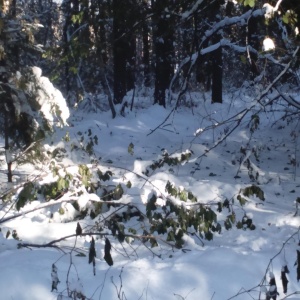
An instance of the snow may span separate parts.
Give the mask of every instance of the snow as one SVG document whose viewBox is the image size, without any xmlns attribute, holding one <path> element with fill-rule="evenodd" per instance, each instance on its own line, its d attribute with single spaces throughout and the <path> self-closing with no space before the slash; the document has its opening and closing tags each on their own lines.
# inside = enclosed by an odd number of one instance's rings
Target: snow
<svg viewBox="0 0 300 300">
<path fill-rule="evenodd" d="M 261 50 L 266 51 L 274 50 L 275 49 L 275 45 L 273 40 L 271 38 L 267 37 L 266 37 L 263 42 L 263 49 Z"/>
<path fill-rule="evenodd" d="M 47 77 L 42 76 L 42 70 L 37 67 L 32 67 L 33 81 L 31 85 L 29 83 L 28 88 L 29 92 L 33 92 L 34 89 L 36 89 L 37 95 L 37 100 L 40 105 L 40 111 L 44 116 L 52 125 L 54 121 L 54 115 L 61 121 L 62 125 L 66 125 L 68 119 L 70 115 L 66 102 L 61 92 L 53 86 L 53 85 Z"/>
<path fill-rule="evenodd" d="M 273 17 L 274 11 L 274 7 L 268 3 L 265 3 L 263 6 L 263 7 L 265 10 L 265 15 L 264 15 L 266 19 L 269 19 Z"/>
<path fill-rule="evenodd" d="M 163 126 L 152 132 L 168 115 L 171 108 L 165 109 L 157 105 L 152 106 L 150 97 L 136 100 L 139 106 L 112 120 L 108 111 L 96 114 L 73 111 L 68 121 L 73 126 L 60 128 L 53 134 L 46 148 L 50 153 L 56 147 L 62 147 L 68 151 L 60 163 L 63 167 L 60 175 L 72 174 L 75 182 L 78 175 L 78 164 L 87 164 L 91 169 L 99 167 L 102 172 L 111 171 L 115 177 L 104 186 L 109 190 L 110 185 L 131 181 L 132 187 L 127 189 L 121 199 L 122 203 L 135 205 L 145 212 L 145 205 L 153 193 L 158 195 L 157 206 L 165 205 L 166 194 L 165 185 L 169 181 L 182 190 L 190 190 L 201 203 L 212 205 L 225 199 L 235 200 L 231 207 L 239 220 L 245 215 L 253 220 L 255 230 L 233 228 L 214 234 L 213 240 L 209 241 L 190 235 L 184 237 L 185 243 L 182 249 L 175 249 L 162 242 L 155 248 L 145 247 L 137 238 L 131 237 L 132 244 L 120 243 L 113 236 L 108 236 L 112 246 L 113 266 L 109 267 L 104 260 L 104 239 L 95 235 L 96 251 L 96 276 L 88 259 L 91 236 L 70 237 L 56 242 L 62 250 L 51 247 L 40 248 L 34 247 L 18 248 L 18 243 L 44 244 L 63 237 L 75 234 L 76 225 L 79 221 L 84 232 L 118 209 L 110 206 L 99 218 L 92 219 L 87 216 L 81 220 L 73 220 L 78 213 L 69 201 L 77 198 L 79 207 L 83 208 L 103 201 L 97 192 L 89 193 L 85 189 L 70 190 L 52 206 L 47 206 L 55 201 L 44 202 L 43 209 L 25 213 L 39 206 L 39 201 L 33 201 L 22 208 L 20 216 L 2 223 L 0 238 L 0 299 L 37 300 L 67 299 L 67 288 L 82 293 L 89 299 L 185 299 L 189 300 L 208 299 L 218 300 L 233 299 L 258 299 L 262 289 L 269 290 L 269 273 L 275 274 L 279 299 L 284 298 L 280 277 L 283 264 L 287 263 L 289 270 L 288 299 L 300 299 L 295 263 L 297 256 L 300 222 L 295 203 L 299 194 L 300 180 L 298 166 L 291 166 L 290 158 L 299 160 L 296 142 L 290 138 L 291 127 L 277 124 L 266 116 L 260 119 L 259 130 L 251 134 L 247 124 L 251 116 L 219 146 L 209 151 L 222 133 L 221 128 L 215 125 L 236 114 L 254 100 L 245 97 L 234 102 L 229 95 L 224 96 L 224 105 L 213 105 L 203 101 L 200 94 L 190 95 L 197 104 L 193 109 L 182 107 Z M 255 172 L 259 172 L 258 184 L 264 192 L 266 200 L 262 201 L 256 197 L 248 197 L 245 205 L 241 206 L 236 198 L 242 189 L 255 183 L 250 179 L 245 165 L 238 162 L 251 160 Z M 149 172 L 148 177 L 144 174 L 150 164 L 159 159 L 166 151 L 173 157 L 180 157 L 180 153 L 192 153 L 191 158 L 183 164 L 165 166 Z M 79 131 L 84 140 L 80 144 L 84 147 L 91 137 L 98 136 L 98 144 L 94 143 L 92 155 L 87 155 L 83 150 L 71 151 L 71 145 L 80 141 Z M 219 222 L 223 223 L 231 212 L 226 208 L 216 214 Z M 0 219 L 15 215 L 14 211 L 4 207 L 0 212 Z M 141 223 L 134 218 L 123 225 L 127 228 L 136 226 L 140 230 Z M 39 180 L 44 183 L 55 181 L 50 173 Z M 5 235 L 13 230 L 17 232 L 20 241 Z M 51 292 L 52 279 L 59 278 L 57 289 Z M 133 153 L 128 153 L 128 146 L 131 142 L 134 146 Z M 70 142 L 61 140 L 69 132 Z M 98 165 L 91 164 L 91 158 L 98 160 Z M 203 130 L 213 124 L 212 131 Z M 241 147 L 245 148 L 245 156 L 240 152 Z M 57 268 L 57 273 L 53 273 L 52 264 Z M 184 206 L 194 206 L 187 201 Z M 77 256 L 78 251 L 87 256 Z M 263 292 L 259 299 L 266 299 Z M 36 69 L 36 76 L 42 75 Z M 295 124 L 293 130 L 300 130 Z M 30 170 L 25 165 L 23 171 Z M 65 213 L 58 212 L 62 207 Z M 254 156 L 258 153 L 259 161 Z"/>
<path fill-rule="evenodd" d="M 203 0 L 197 0 L 193 6 L 192 6 L 190 10 L 183 12 L 181 16 L 183 20 L 190 18 L 197 10 L 203 2 Z"/>
</svg>

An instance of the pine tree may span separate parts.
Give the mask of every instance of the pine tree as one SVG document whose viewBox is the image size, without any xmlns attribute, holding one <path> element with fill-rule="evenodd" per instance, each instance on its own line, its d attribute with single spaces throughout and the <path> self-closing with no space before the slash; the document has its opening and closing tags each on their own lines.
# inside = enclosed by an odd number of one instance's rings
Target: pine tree
<svg viewBox="0 0 300 300">
<path fill-rule="evenodd" d="M 16 7 L 16 2 L 12 2 L 12 6 L 6 8 L 1 15 L 0 19 L 2 28 L 0 32 L 0 65 L 1 69 L 0 78 L 0 90 L 2 94 L 0 105 L 0 125 L 1 130 L 0 134 L 4 137 L 5 145 L 4 144 L 7 166 L 7 172 L 8 182 L 12 182 L 13 177 L 12 168 L 13 164 L 19 162 L 28 158 L 35 159 L 41 154 L 39 147 L 39 143 L 46 135 L 52 131 L 56 123 L 66 124 L 66 120 L 69 116 L 69 112 L 63 97 L 59 91 L 55 89 L 48 79 L 41 75 L 41 69 L 32 66 L 44 50 L 35 44 L 35 35 L 41 27 L 37 20 L 33 21 L 34 12 L 28 11 L 24 15 L 21 7 Z"/>
</svg>

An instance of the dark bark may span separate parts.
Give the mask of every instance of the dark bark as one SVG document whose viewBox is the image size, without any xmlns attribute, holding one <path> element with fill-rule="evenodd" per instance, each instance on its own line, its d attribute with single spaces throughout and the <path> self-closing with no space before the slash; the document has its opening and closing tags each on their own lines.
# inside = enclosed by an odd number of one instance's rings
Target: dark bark
<svg viewBox="0 0 300 300">
<path fill-rule="evenodd" d="M 99 18 L 96 23 L 94 28 L 95 32 L 98 32 L 99 39 L 97 47 L 97 51 L 102 57 L 103 64 L 106 65 L 108 61 L 108 57 L 107 40 L 107 33 L 106 24 L 105 20 L 108 19 L 107 10 L 108 10 L 107 3 L 100 3 L 100 1 L 96 1 L 98 2 Z"/>
<path fill-rule="evenodd" d="M 247 35 L 248 40 L 248 44 L 252 46 L 255 49 L 260 49 L 260 40 L 257 32 L 258 30 L 258 23 L 260 18 L 256 16 L 256 18 L 253 17 L 249 19 L 248 24 L 248 37 Z M 258 76 L 260 72 L 257 66 L 256 62 L 258 58 L 256 54 L 250 51 L 249 54 L 249 60 L 250 66 L 251 78 L 253 79 Z"/>
<path fill-rule="evenodd" d="M 69 33 L 69 28 L 71 25 L 71 1 L 69 0 L 65 0 L 63 3 L 63 8 L 65 15 L 65 22 L 63 28 L 63 41 L 64 45 L 63 56 L 67 57 L 69 53 L 69 41 L 68 37 Z M 64 71 L 64 78 L 65 82 L 64 83 L 67 95 L 69 93 L 71 88 L 69 87 L 71 86 L 70 81 L 70 77 L 69 66 L 70 68 L 69 60 L 65 58 Z"/>
<path fill-rule="evenodd" d="M 142 4 L 142 8 L 141 8 L 143 19 L 144 20 L 142 24 L 142 42 L 143 46 L 142 51 L 143 51 L 142 56 L 143 69 L 144 79 L 144 84 L 146 87 L 150 87 L 151 83 L 150 73 L 151 69 L 150 50 L 150 39 L 152 38 L 151 31 L 152 18 L 148 19 L 148 15 L 150 12 L 149 6 L 146 0 Z"/>
<path fill-rule="evenodd" d="M 9 151 L 10 151 L 9 142 L 9 124 L 8 126 L 9 120 L 8 122 L 9 117 L 9 113 L 7 112 L 5 108 L 4 109 L 4 135 L 5 145 L 4 145 L 6 157 L 7 167 L 7 176 L 8 182 L 12 182 L 13 177 L 12 168 L 12 164 L 10 155 L 8 155 Z"/>
<path fill-rule="evenodd" d="M 150 56 L 149 37 L 149 29 L 147 24 L 145 23 L 143 26 L 143 38 L 142 36 L 143 44 L 143 62 L 144 80 L 144 85 L 147 87 L 151 86 L 150 85 Z"/>
<path fill-rule="evenodd" d="M 131 6 L 132 4 L 130 0 L 113 0 L 113 46 L 114 68 L 114 103 L 121 103 L 124 97 L 128 91 L 134 87 L 134 72 L 135 50 L 135 42 L 134 33 L 132 32 L 132 28 L 134 20 L 134 11 Z"/>
<path fill-rule="evenodd" d="M 222 80 L 223 76 L 222 57 L 222 47 L 217 48 L 212 54 L 212 103 L 222 103 Z M 220 37 L 218 37 L 219 42 L 220 41 Z"/>
<path fill-rule="evenodd" d="M 174 31 L 172 21 L 172 17 L 167 13 L 165 9 L 168 8 L 168 1 L 161 0 L 153 3 L 153 9 L 155 16 L 154 20 L 155 24 L 153 35 L 154 44 L 155 62 L 155 81 L 154 102 L 165 107 L 166 105 L 166 91 L 168 90 L 171 78 L 174 72 L 173 61 L 174 63 L 174 47 L 173 43 L 174 37 Z"/>
</svg>

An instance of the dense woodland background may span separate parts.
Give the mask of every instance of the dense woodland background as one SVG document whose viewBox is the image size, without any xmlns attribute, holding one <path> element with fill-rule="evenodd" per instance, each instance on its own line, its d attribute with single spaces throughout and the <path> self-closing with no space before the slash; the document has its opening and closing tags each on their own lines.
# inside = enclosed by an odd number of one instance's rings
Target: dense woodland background
<svg viewBox="0 0 300 300">
<path fill-rule="evenodd" d="M 205 288 L 206 299 L 217 297 L 222 300 L 224 290 L 228 299 L 242 298 L 245 292 L 255 300 L 275 289 L 272 281 L 268 282 L 267 273 L 276 265 L 276 257 L 283 252 L 295 254 L 296 236 L 300 246 L 298 213 L 299 197 L 298 152 L 300 97 L 300 0 L 263 1 L 259 0 L 65 0 L 56 3 L 51 0 L 0 1 L 0 176 L 0 193 L 1 255 L 10 259 L 0 261 L 15 276 L 14 259 L 33 259 L 24 249 L 53 248 L 65 251 L 65 256 L 58 258 L 54 252 L 34 252 L 48 265 L 40 272 L 39 285 L 45 288 L 51 269 L 52 291 L 45 290 L 45 299 L 53 299 L 54 292 L 58 299 L 93 299 L 95 292 L 98 297 L 125 299 L 122 288 L 122 273 L 127 261 L 133 260 L 126 275 L 128 294 L 140 299 L 147 297 L 148 289 L 132 291 L 131 275 L 138 270 L 146 270 L 140 281 L 145 288 L 148 274 L 147 257 L 141 248 L 153 256 L 153 278 L 164 275 L 160 259 L 170 259 L 169 267 L 176 269 L 176 261 L 193 267 L 196 261 L 200 276 L 186 281 L 180 291 L 186 295 L 169 294 L 164 285 L 148 290 L 154 300 L 157 290 L 167 298 L 187 299 L 195 286 Z M 84 292 L 71 284 L 71 277 L 80 277 L 75 265 L 85 274 L 92 270 L 73 253 L 88 257 L 95 277 L 97 269 L 104 281 L 101 289 L 83 275 L 90 298 L 84 298 Z M 247 291 L 235 289 L 254 281 L 248 266 L 253 263 L 263 278 L 260 283 Z M 237 261 L 236 284 L 224 280 L 233 261 Z M 105 283 L 107 271 L 120 279 L 120 289 L 112 279 L 113 290 Z M 102 257 L 95 256 L 100 246 L 104 251 L 104 259 L 111 268 L 98 264 Z M 290 281 L 291 295 L 300 294 L 295 278 Z M 300 249 L 297 249 L 297 281 L 300 277 Z M 266 268 L 262 264 L 276 249 L 276 253 Z M 222 244 L 230 260 L 222 262 L 223 250 Z M 67 278 L 63 284 L 58 279 L 58 272 Z M 175 278 L 170 285 L 173 290 L 179 281 Z M 192 254 L 182 257 L 178 255 L 192 250 Z M 212 273 L 211 264 L 221 272 Z M 288 254 L 282 267 L 290 263 Z M 8 298 L 17 291 L 9 289 Z M 33 271 L 33 286 L 37 280 Z M 0 284 L 8 285 L 3 277 Z M 25 271 L 29 268 L 20 262 Z"/>
<path fill-rule="evenodd" d="M 34 110 L 39 110 L 29 101 L 30 95 L 25 92 L 22 102 L 17 94 L 24 90 L 23 84 L 31 66 L 38 66 L 63 94 L 67 100 L 69 107 L 86 106 L 95 110 L 111 107 L 112 117 L 116 116 L 115 104 L 133 105 L 135 90 L 143 88 L 150 89 L 149 95 L 153 96 L 153 102 L 164 106 L 185 104 L 185 94 L 189 91 L 211 91 L 211 102 L 222 103 L 222 93 L 247 86 L 248 90 L 262 89 L 269 84 L 290 64 L 274 87 L 278 92 L 278 97 L 284 98 L 291 105 L 291 101 L 282 86 L 293 89 L 299 86 L 298 59 L 300 8 L 298 1 L 260 1 L 256 0 L 222 1 L 191 0 L 177 1 L 167 0 L 153 1 L 115 0 L 91 1 L 69 0 L 60 2 L 48 1 L 14 1 L 1 1 L 0 39 L 1 43 L 1 75 L 0 80 L 2 92 L 1 112 L 2 130 L 6 136 L 19 136 L 18 143 L 28 147 L 35 139 L 31 133 L 26 132 L 25 127 L 34 127 L 30 113 L 23 108 L 18 111 L 17 107 L 24 107 L 24 100 Z M 265 51 L 263 43 L 268 37 L 275 45 L 275 49 Z M 124 97 L 129 91 L 133 91 L 132 103 L 123 102 Z M 16 104 L 15 95 L 20 103 Z"/>
<path fill-rule="evenodd" d="M 267 299 L 277 288 L 274 278 L 282 269 L 276 265 L 278 256 L 284 253 L 283 272 L 286 276 L 291 256 L 297 253 L 297 282 L 300 277 L 300 249 L 299 220 L 299 171 L 298 152 L 300 97 L 300 0 L 64 0 L 55 2 L 51 0 L 0 0 L 0 250 L 2 274 L 0 285 L 8 299 L 28 299 L 22 289 L 9 284 L 20 274 L 31 274 L 20 279 L 33 299 L 42 299 L 35 290 L 35 284 L 43 288 L 44 299 L 104 299 L 142 299 L 200 299 L 192 291 L 199 288 L 204 299 L 233 299 L 244 299 L 245 293 L 253 299 Z M 300 294 L 295 275 L 290 278 L 291 295 Z M 137 285 L 132 289 L 132 275 L 140 271 Z M 121 281 L 106 282 L 107 273 Z M 283 282 L 281 293 L 287 294 L 287 282 Z M 99 248 L 104 251 L 104 256 L 99 255 Z M 257 285 L 256 272 L 261 279 Z M 242 289 L 251 284 L 254 288 Z M 271 270 L 271 280 L 266 279 Z M 168 276 L 169 286 L 164 284 Z M 50 275 L 52 287 L 49 292 Z"/>
</svg>

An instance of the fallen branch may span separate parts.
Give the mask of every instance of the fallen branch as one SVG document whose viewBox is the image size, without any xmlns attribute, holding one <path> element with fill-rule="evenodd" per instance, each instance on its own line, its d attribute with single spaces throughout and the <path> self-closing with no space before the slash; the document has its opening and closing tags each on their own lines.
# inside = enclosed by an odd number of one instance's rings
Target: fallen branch
<svg viewBox="0 0 300 300">
<path fill-rule="evenodd" d="M 58 243 L 65 240 L 76 237 L 78 237 L 75 232 L 74 234 L 68 235 L 49 242 L 44 244 L 26 243 L 18 243 L 18 247 L 21 248 L 61 248 L 56 244 Z M 142 240 L 144 239 L 159 240 L 172 248 L 174 248 L 179 249 L 176 245 L 169 242 L 165 240 L 158 236 L 152 235 L 142 235 L 128 234 L 124 234 L 125 238 L 126 237 Z M 111 233 L 87 232 L 89 233 L 82 233 L 81 236 L 98 236 L 102 237 L 111 236 L 115 236 Z"/>
<path fill-rule="evenodd" d="M 4 218 L 3 216 L 0 220 L 0 224 L 11 220 L 25 215 L 38 210 L 53 206 L 59 204 L 67 202 L 73 202 L 78 200 L 78 197 L 74 197 L 74 196 L 69 194 L 65 194 L 63 197 L 57 200 L 52 199 L 48 202 L 39 205 L 34 208 L 24 211 L 15 214 L 11 216 Z M 121 205 L 132 205 L 129 203 L 123 203 L 118 200 L 105 201 L 100 199 L 96 194 L 89 194 L 90 198 L 89 201 L 93 201 L 95 202 L 108 204 Z"/>
</svg>

